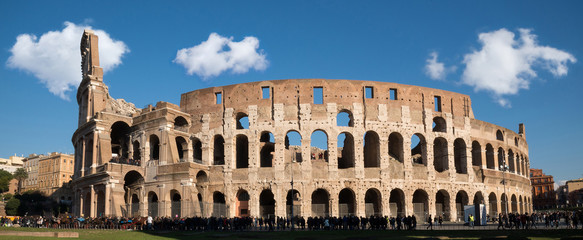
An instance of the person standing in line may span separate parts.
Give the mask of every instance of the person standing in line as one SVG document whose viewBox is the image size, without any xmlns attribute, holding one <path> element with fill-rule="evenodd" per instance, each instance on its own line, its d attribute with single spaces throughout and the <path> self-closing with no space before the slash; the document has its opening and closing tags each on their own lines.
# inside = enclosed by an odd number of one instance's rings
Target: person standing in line
<svg viewBox="0 0 583 240">
<path fill-rule="evenodd" d="M 153 220 L 151 216 L 148 216 L 147 219 L 147 228 L 148 230 L 152 230 L 152 222 Z"/>
<path fill-rule="evenodd" d="M 474 218 L 472 214 L 469 214 L 469 223 L 471 228 L 474 228 Z"/>
<path fill-rule="evenodd" d="M 427 220 L 427 221 L 429 224 L 427 227 L 427 229 L 429 229 L 433 230 L 433 226 L 432 215 L 430 214 Z"/>
</svg>

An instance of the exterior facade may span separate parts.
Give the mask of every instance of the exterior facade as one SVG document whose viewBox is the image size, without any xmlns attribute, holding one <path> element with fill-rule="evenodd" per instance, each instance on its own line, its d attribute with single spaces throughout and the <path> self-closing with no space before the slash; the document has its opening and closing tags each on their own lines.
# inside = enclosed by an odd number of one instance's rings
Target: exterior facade
<svg viewBox="0 0 583 240">
<path fill-rule="evenodd" d="M 54 152 L 47 155 L 32 155 L 24 160 L 24 166 L 28 173 L 28 179 L 24 180 L 23 187 L 23 191 L 34 190 L 38 190 L 42 193 L 56 200 L 68 201 L 72 201 L 72 194 L 70 190 L 69 183 L 72 179 L 74 168 L 74 155 Z"/>
<path fill-rule="evenodd" d="M 518 133 L 495 125 L 475 119 L 469 96 L 441 90 L 393 83 L 362 81 L 311 79 L 265 81 L 202 89 L 182 94 L 180 106 L 165 102 L 139 109 L 121 99 L 110 98 L 99 63 L 96 35 L 86 29 L 81 41 L 83 79 L 78 89 L 79 125 L 71 140 L 75 146 L 74 213 L 83 216 L 246 216 L 263 217 L 292 215 L 325 216 L 416 215 L 420 220 L 429 214 L 442 215 L 448 220 L 458 220 L 463 214 L 463 205 L 484 204 L 491 216 L 500 212 L 531 212 L 532 207 L 529 160 L 524 125 L 520 124 Z M 508 164 L 508 173 L 498 169 Z"/>
<path fill-rule="evenodd" d="M 533 205 L 534 209 L 545 209 L 554 207 L 556 204 L 556 195 L 554 189 L 554 181 L 552 175 L 545 175 L 541 169 L 531 169 L 530 176 L 532 188 L 533 200 Z"/>
<path fill-rule="evenodd" d="M 0 158 L 0 169 L 4 170 L 8 172 L 13 173 L 17 170 L 15 169 L 22 168 L 23 166 L 23 157 L 13 156 L 11 156 L 7 159 Z"/>
</svg>

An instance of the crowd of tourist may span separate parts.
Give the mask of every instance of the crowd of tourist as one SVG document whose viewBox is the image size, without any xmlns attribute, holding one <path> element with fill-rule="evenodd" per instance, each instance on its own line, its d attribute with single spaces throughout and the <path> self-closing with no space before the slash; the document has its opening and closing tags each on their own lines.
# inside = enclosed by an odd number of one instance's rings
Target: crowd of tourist
<svg viewBox="0 0 583 240">
<path fill-rule="evenodd" d="M 73 217 L 69 215 L 60 215 L 62 216 L 45 218 L 41 216 L 7 217 L 0 218 L 0 225 L 8 227 L 14 226 L 42 228 L 77 228 L 100 229 L 131 229 L 136 230 L 179 231 L 281 231 L 293 228 L 300 230 L 368 230 L 417 230 L 418 220 L 414 215 L 410 216 L 387 217 L 373 216 L 367 218 L 351 216 L 337 217 L 296 217 L 292 218 L 276 217 L 265 218 L 241 217 L 228 218 L 220 217 L 205 218 L 201 217 L 189 217 L 185 218 L 175 217 L 136 217 L 132 218 L 118 217 L 103 217 L 91 218 Z M 542 227 L 543 222 L 545 228 L 558 228 L 561 220 L 566 229 L 578 229 L 580 224 L 583 230 L 583 211 L 564 211 L 562 212 L 551 212 L 527 214 L 499 214 L 497 219 L 498 229 L 526 229 Z M 436 220 L 435 226 L 442 226 L 443 219 L 439 216 L 434 218 L 429 217 L 418 223 L 433 229 L 432 221 Z"/>
<path fill-rule="evenodd" d="M 135 159 L 130 158 L 115 156 L 116 157 L 112 157 L 112 160 L 111 158 L 110 162 L 115 163 L 126 164 L 140 166 L 141 164 L 141 160 L 139 159 L 133 160 Z"/>
</svg>

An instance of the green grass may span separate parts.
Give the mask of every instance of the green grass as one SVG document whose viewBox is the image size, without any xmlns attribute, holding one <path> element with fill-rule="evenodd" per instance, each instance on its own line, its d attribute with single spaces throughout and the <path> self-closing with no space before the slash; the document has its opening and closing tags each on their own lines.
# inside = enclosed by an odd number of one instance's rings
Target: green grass
<svg viewBox="0 0 583 240">
<path fill-rule="evenodd" d="M 281 239 L 298 240 L 351 240 L 364 239 L 368 240 L 385 239 L 494 239 L 583 239 L 583 230 L 533 230 L 525 231 L 521 230 L 517 231 L 471 230 L 455 230 L 433 231 L 418 230 L 416 231 L 301 231 L 291 232 L 287 231 L 283 232 L 204 232 L 206 233 L 187 231 L 158 232 L 122 231 L 124 230 L 69 230 L 47 229 L 25 228 L 11 228 L 1 227 L 0 231 L 39 231 L 43 232 L 66 231 L 73 231 L 79 233 L 79 239 L 111 240 L 118 239 L 128 240 L 139 239 L 238 239 L 252 240 L 255 239 L 277 240 Z M 2 236 L 1 238 L 9 240 L 14 239 L 24 239 L 21 237 Z M 55 238 L 27 237 L 26 239 L 57 239 Z"/>
</svg>

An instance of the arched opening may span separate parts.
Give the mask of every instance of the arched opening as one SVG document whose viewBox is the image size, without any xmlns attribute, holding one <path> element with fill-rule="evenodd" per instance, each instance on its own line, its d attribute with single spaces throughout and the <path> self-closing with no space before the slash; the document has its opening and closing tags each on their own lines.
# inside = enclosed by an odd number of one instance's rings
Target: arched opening
<svg viewBox="0 0 583 240">
<path fill-rule="evenodd" d="M 446 122 L 444 118 L 440 117 L 434 117 L 433 120 L 433 132 L 446 132 L 447 130 Z"/>
<path fill-rule="evenodd" d="M 216 135 L 214 136 L 213 145 L 213 156 L 214 162 L 213 160 L 213 165 L 223 165 L 225 164 L 224 145 L 225 141 L 221 135 Z"/>
<path fill-rule="evenodd" d="M 506 195 L 505 193 L 502 193 L 501 198 L 501 210 L 503 214 L 507 214 L 509 209 L 507 196 Z"/>
<path fill-rule="evenodd" d="M 337 126 L 352 127 L 354 126 L 353 116 L 351 112 L 347 110 L 341 110 L 337 115 L 336 119 L 337 121 Z"/>
<path fill-rule="evenodd" d="M 474 196 L 473 204 L 475 205 L 484 204 L 485 204 L 485 202 L 483 196 L 481 192 L 476 192 Z"/>
<path fill-rule="evenodd" d="M 241 134 L 236 136 L 236 168 L 248 168 L 249 164 L 249 144 L 247 136 Z"/>
<path fill-rule="evenodd" d="M 366 190 L 365 197 L 365 215 L 366 217 L 371 216 L 382 216 L 382 199 L 381 194 L 379 190 L 374 188 L 373 188 Z"/>
<path fill-rule="evenodd" d="M 86 193 L 83 204 L 83 216 L 86 217 L 91 217 L 91 209 L 92 197 L 90 192 Z"/>
<path fill-rule="evenodd" d="M 424 136 L 418 133 L 417 133 L 412 136 L 411 141 L 411 153 L 412 161 L 413 165 L 417 164 L 427 166 L 427 159 L 426 142 Z"/>
<path fill-rule="evenodd" d="M 129 135 L 131 130 L 127 123 L 119 121 L 114 123 L 111 127 L 111 133 L 110 133 L 112 157 L 113 159 L 121 160 L 126 160 L 130 157 L 128 156 L 129 144 Z"/>
<path fill-rule="evenodd" d="M 285 139 L 285 146 L 287 154 L 286 155 L 286 162 L 302 162 L 302 158 L 301 143 L 302 138 L 300 134 L 296 131 L 292 131 L 287 132 Z"/>
<path fill-rule="evenodd" d="M 354 140 L 353 136 L 349 133 L 344 132 L 338 135 L 337 147 L 338 159 L 338 168 L 341 169 L 352 168 L 355 166 L 354 149 Z"/>
<path fill-rule="evenodd" d="M 198 172 L 196 176 L 196 180 L 197 186 L 203 186 L 207 184 L 208 182 L 208 177 L 206 173 L 206 172 L 201 170 L 201 171 Z"/>
<path fill-rule="evenodd" d="M 500 141 L 504 141 L 504 137 L 502 131 L 498 130 L 497 129 L 496 135 L 496 139 Z"/>
<path fill-rule="evenodd" d="M 156 193 L 154 192 L 149 192 L 148 195 L 148 216 L 157 217 L 158 217 L 158 197 Z"/>
<path fill-rule="evenodd" d="M 241 217 L 245 217 L 249 216 L 250 211 L 249 210 L 249 203 L 250 197 L 247 191 L 240 189 L 237 194 L 236 210 L 237 208 L 236 216 Z"/>
<path fill-rule="evenodd" d="M 498 147 L 498 166 L 501 167 L 508 167 L 505 157 L 505 153 L 504 149 L 500 147 L 499 149 Z"/>
<path fill-rule="evenodd" d="M 445 171 L 449 169 L 448 160 L 448 151 L 447 140 L 441 137 L 439 137 L 434 140 L 433 148 L 434 154 L 434 167 L 437 172 L 441 172 Z"/>
<path fill-rule="evenodd" d="M 345 188 L 339 192 L 339 212 L 338 217 L 349 216 L 354 216 L 356 212 L 355 205 L 356 200 L 354 192 L 349 188 Z"/>
<path fill-rule="evenodd" d="M 481 146 L 478 141 L 473 141 L 472 144 L 472 165 L 475 166 L 480 166 L 482 165 L 482 161 Z"/>
<path fill-rule="evenodd" d="M 511 197 L 511 213 L 517 213 L 518 209 L 517 206 L 517 200 L 516 195 L 513 194 Z"/>
<path fill-rule="evenodd" d="M 492 145 L 488 144 L 486 146 L 486 152 L 487 168 L 490 169 L 495 169 L 494 151 Z"/>
<path fill-rule="evenodd" d="M 390 192 L 389 203 L 389 208 L 391 217 L 398 217 L 405 216 L 405 196 L 402 190 L 400 189 L 394 189 Z"/>
<path fill-rule="evenodd" d="M 519 205 L 518 203 L 519 209 L 519 213 L 524 213 L 524 204 L 522 198 L 522 196 L 519 196 Z"/>
<path fill-rule="evenodd" d="M 274 198 L 274 195 L 270 189 L 264 189 L 261 193 L 259 197 L 260 207 L 260 216 L 266 218 L 273 217 L 275 213 L 275 204 L 276 202 Z"/>
<path fill-rule="evenodd" d="M 522 175 L 522 170 L 523 172 L 522 168 L 523 164 L 519 154 L 518 153 L 515 155 L 516 163 L 516 170 L 517 174 Z"/>
<path fill-rule="evenodd" d="M 137 216 L 134 214 L 139 214 L 139 208 L 138 189 L 143 187 L 144 182 L 144 178 L 139 172 L 135 171 L 129 171 L 124 177 L 124 183 L 123 188 L 125 192 L 124 195 L 126 206 L 127 216 Z"/>
<path fill-rule="evenodd" d="M 515 137 L 514 140 L 515 146 L 518 147 L 519 145 L 519 141 L 518 137 Z"/>
<path fill-rule="evenodd" d="M 242 112 L 238 112 L 236 116 L 236 129 L 249 129 L 249 119 L 247 114 Z"/>
<path fill-rule="evenodd" d="M 141 152 L 140 145 L 139 141 L 134 141 L 133 144 L 133 159 L 135 162 L 139 162 L 141 159 Z M 131 160 L 130 162 L 132 162 Z M 139 165 L 138 163 L 137 165 Z"/>
<path fill-rule="evenodd" d="M 379 137 L 377 133 L 373 131 L 369 131 L 365 133 L 364 140 L 364 167 L 367 168 L 376 167 L 380 167 L 380 142 Z"/>
<path fill-rule="evenodd" d="M 329 215 L 329 194 L 326 190 L 322 189 L 316 189 L 312 194 L 311 198 L 312 216 L 317 217 L 328 217 Z"/>
<path fill-rule="evenodd" d="M 261 149 L 260 154 L 260 167 L 272 167 L 273 165 L 273 160 L 275 148 L 274 135 L 270 132 L 262 132 L 262 133 L 260 137 L 260 145 Z"/>
<path fill-rule="evenodd" d="M 292 217 L 292 205 L 293 207 L 293 216 L 301 216 L 301 198 L 300 194 L 298 190 L 294 189 L 293 192 L 290 189 L 287 193 L 286 200 L 286 216 L 288 217 Z"/>
<path fill-rule="evenodd" d="M 184 117 L 180 116 L 179 116 L 174 119 L 174 129 L 180 131 L 184 132 L 188 132 L 188 122 Z"/>
<path fill-rule="evenodd" d="M 89 139 L 86 144 L 85 149 L 85 157 L 84 168 L 90 168 L 93 164 L 93 152 L 94 144 L 93 139 Z"/>
<path fill-rule="evenodd" d="M 454 141 L 454 160 L 456 171 L 456 173 L 463 174 L 467 174 L 467 162 L 466 145 L 463 139 L 459 138 Z"/>
<path fill-rule="evenodd" d="M 312 133 L 310 141 L 311 141 L 311 160 L 317 160 L 324 161 L 328 162 L 328 137 L 326 133 L 321 130 L 317 130 Z"/>
<path fill-rule="evenodd" d="M 104 217 L 105 215 L 105 193 L 102 191 L 97 191 L 96 196 L 97 194 L 96 200 L 97 198 L 96 207 L 96 217 Z"/>
<path fill-rule="evenodd" d="M 489 204 L 489 213 L 491 217 L 498 217 L 498 212 L 497 205 L 498 201 L 495 193 L 493 192 L 488 196 Z"/>
<path fill-rule="evenodd" d="M 445 222 L 450 220 L 451 213 L 450 204 L 450 197 L 447 191 L 442 189 L 437 192 L 436 195 L 435 205 L 436 209 L 436 213 L 435 218 L 441 216 Z"/>
<path fill-rule="evenodd" d="M 185 156 L 188 156 L 188 145 L 185 139 L 184 138 L 179 136 L 175 138 L 177 149 L 178 156 L 179 162 L 184 162 L 186 161 Z"/>
<path fill-rule="evenodd" d="M 422 221 L 427 218 L 428 214 L 428 206 L 429 208 L 428 201 L 428 194 L 423 190 L 419 189 L 414 192 L 413 197 L 413 208 L 416 219 L 421 219 L 418 221 Z"/>
<path fill-rule="evenodd" d="M 192 138 L 193 159 L 195 161 L 193 162 L 202 163 L 202 144 L 199 138 Z"/>
<path fill-rule="evenodd" d="M 212 210 L 213 208 L 212 215 L 214 217 L 226 217 L 227 215 L 226 199 L 223 193 L 217 191 L 213 193 L 213 205 Z"/>
<path fill-rule="evenodd" d="M 171 201 L 171 217 L 177 218 L 181 217 L 181 197 L 180 193 L 176 190 L 172 190 L 170 191 Z"/>
<path fill-rule="evenodd" d="M 149 136 L 150 154 L 150 160 L 159 160 L 160 146 L 160 142 L 158 136 L 153 134 Z"/>
<path fill-rule="evenodd" d="M 516 166 L 515 164 L 513 151 L 510 148 L 508 151 L 508 159 L 509 171 L 515 173 L 516 171 Z"/>
<path fill-rule="evenodd" d="M 403 137 L 398 132 L 394 132 L 389 135 L 389 141 L 388 146 L 389 154 L 390 158 L 397 161 L 401 163 L 403 163 L 403 154 L 404 156 L 403 147 Z"/>
<path fill-rule="evenodd" d="M 464 206 L 468 205 L 469 199 L 467 194 L 465 191 L 461 190 L 456 195 L 456 202 L 457 220 L 460 221 L 466 221 L 466 219 L 464 219 Z"/>
</svg>

